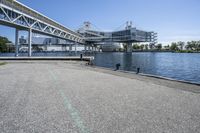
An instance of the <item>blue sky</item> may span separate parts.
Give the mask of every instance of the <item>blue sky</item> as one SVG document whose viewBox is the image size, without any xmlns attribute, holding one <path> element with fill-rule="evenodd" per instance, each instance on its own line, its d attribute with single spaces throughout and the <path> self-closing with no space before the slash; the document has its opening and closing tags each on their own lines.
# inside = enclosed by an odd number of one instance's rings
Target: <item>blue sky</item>
<svg viewBox="0 0 200 133">
<path fill-rule="evenodd" d="M 159 40 L 157 41 L 164 43 L 175 41 L 181 41 L 200 40 L 200 0 L 55 0 L 19 0 L 19 1 L 40 12 L 64 25 L 70 28 L 75 29 L 81 26 L 84 21 L 89 21 L 95 25 L 100 29 L 105 30 L 115 30 L 124 23 L 129 20 L 133 21 L 134 26 L 138 27 L 140 29 L 150 31 L 154 31 L 158 32 Z M 14 35 L 14 31 L 4 27 L 0 26 L 0 35 L 7 35 L 12 41 L 14 37 L 8 36 L 12 34 Z"/>
</svg>

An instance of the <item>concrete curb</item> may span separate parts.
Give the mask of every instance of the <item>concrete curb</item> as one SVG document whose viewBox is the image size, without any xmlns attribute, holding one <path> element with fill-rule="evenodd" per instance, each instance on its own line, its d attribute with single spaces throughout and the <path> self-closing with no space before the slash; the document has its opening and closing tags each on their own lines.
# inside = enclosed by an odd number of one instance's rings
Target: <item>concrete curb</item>
<svg viewBox="0 0 200 133">
<path fill-rule="evenodd" d="M 142 73 L 137 74 L 136 72 L 130 71 L 121 70 L 117 70 L 117 72 L 128 73 L 129 74 L 133 74 L 141 76 L 150 77 L 158 79 L 162 79 L 165 80 L 178 82 L 183 83 L 194 85 L 200 86 L 200 83 L 193 82 L 181 80 L 170 78 L 157 75 L 148 74 Z M 112 71 L 116 71 L 114 69 L 110 68 L 101 67 L 97 66 L 93 66 L 91 67 L 98 68 Z"/>
<path fill-rule="evenodd" d="M 93 59 L 94 61 L 94 57 L 90 56 L 82 57 L 73 56 L 71 57 L 0 57 L 0 61 L 83 61 L 92 62 Z"/>
</svg>

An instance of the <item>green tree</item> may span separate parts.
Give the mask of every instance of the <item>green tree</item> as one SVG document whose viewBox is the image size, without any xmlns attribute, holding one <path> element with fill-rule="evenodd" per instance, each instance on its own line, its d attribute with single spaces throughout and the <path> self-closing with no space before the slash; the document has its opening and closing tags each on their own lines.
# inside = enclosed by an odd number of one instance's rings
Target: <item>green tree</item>
<svg viewBox="0 0 200 133">
<path fill-rule="evenodd" d="M 149 47 L 151 50 L 154 49 L 155 45 L 154 43 L 151 43 L 150 42 Z"/>
<path fill-rule="evenodd" d="M 193 48 L 195 51 L 199 51 L 200 49 L 198 48 L 200 48 L 199 44 L 200 46 L 199 41 L 193 41 L 191 42 L 193 47 Z"/>
<path fill-rule="evenodd" d="M 146 50 L 150 49 L 148 48 L 148 44 L 145 45 L 145 50 Z"/>
<path fill-rule="evenodd" d="M 7 39 L 9 38 L 3 37 L 0 36 L 0 52 L 7 52 L 8 50 L 8 46 L 9 48 L 8 43 L 12 43 Z"/>
<path fill-rule="evenodd" d="M 189 41 L 191 42 L 187 42 L 187 44 L 185 48 L 188 50 L 195 51 L 200 51 L 200 41 Z"/>
<path fill-rule="evenodd" d="M 165 45 L 167 46 L 164 46 L 165 51 L 166 50 L 170 50 L 170 46 L 169 45 Z"/>
<path fill-rule="evenodd" d="M 187 42 L 187 45 L 184 47 L 188 50 L 192 50 L 193 49 L 192 46 L 191 42 Z"/>
<path fill-rule="evenodd" d="M 163 49 L 162 48 L 162 44 L 160 43 L 156 45 L 156 49 L 159 50 Z"/>
<path fill-rule="evenodd" d="M 140 49 L 140 46 L 138 44 L 134 44 L 133 47 L 133 49 L 137 49 L 136 50 Z"/>
<path fill-rule="evenodd" d="M 123 50 L 126 51 L 127 49 L 127 44 L 125 43 L 123 43 Z"/>
<path fill-rule="evenodd" d="M 180 50 L 177 44 L 178 43 L 173 42 L 170 47 L 170 50 L 175 51 L 179 51 Z"/>
<path fill-rule="evenodd" d="M 141 44 L 140 47 L 141 50 L 144 50 L 145 45 L 143 44 Z"/>
<path fill-rule="evenodd" d="M 180 41 L 178 42 L 177 43 L 177 44 L 180 50 L 183 50 L 185 43 L 185 42 Z"/>
<path fill-rule="evenodd" d="M 197 41 L 197 51 L 200 51 L 200 41 Z"/>
</svg>

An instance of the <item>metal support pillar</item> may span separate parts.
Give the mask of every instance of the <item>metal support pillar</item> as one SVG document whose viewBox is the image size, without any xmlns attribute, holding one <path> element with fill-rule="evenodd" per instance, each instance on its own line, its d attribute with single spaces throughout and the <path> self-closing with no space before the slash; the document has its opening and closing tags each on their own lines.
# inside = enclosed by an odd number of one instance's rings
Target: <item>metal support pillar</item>
<svg viewBox="0 0 200 133">
<path fill-rule="evenodd" d="M 31 57 L 32 55 L 32 29 L 29 29 L 28 34 L 28 56 Z"/>
<path fill-rule="evenodd" d="M 62 51 L 66 51 L 66 45 L 62 45 Z"/>
<path fill-rule="evenodd" d="M 44 50 L 47 51 L 48 51 L 48 45 L 46 43 L 44 46 Z"/>
<path fill-rule="evenodd" d="M 75 55 L 77 55 L 77 43 L 75 41 Z"/>
<path fill-rule="evenodd" d="M 91 47 L 89 45 L 88 48 L 89 52 L 91 49 Z"/>
<path fill-rule="evenodd" d="M 85 44 L 84 46 L 84 50 L 86 51 L 87 50 L 87 46 Z"/>
<path fill-rule="evenodd" d="M 133 49 L 132 44 L 133 43 L 127 43 L 127 51 L 125 52 L 130 52 L 128 53 L 132 52 Z"/>
<path fill-rule="evenodd" d="M 72 51 L 72 44 L 70 44 L 69 47 L 69 51 Z"/>
<path fill-rule="evenodd" d="M 19 31 L 20 30 L 16 29 L 15 34 L 15 56 L 18 57 L 19 45 Z"/>
</svg>

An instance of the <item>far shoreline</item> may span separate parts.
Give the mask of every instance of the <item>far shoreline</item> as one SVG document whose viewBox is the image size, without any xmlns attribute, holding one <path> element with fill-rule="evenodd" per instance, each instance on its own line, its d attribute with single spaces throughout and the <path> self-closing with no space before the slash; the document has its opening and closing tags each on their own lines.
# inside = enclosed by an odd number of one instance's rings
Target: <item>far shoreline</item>
<svg viewBox="0 0 200 133">
<path fill-rule="evenodd" d="M 146 50 L 141 51 L 143 50 L 135 50 L 137 51 L 132 51 L 133 54 L 134 52 L 137 53 L 145 53 L 143 52 L 149 53 L 147 52 L 152 53 L 200 53 L 200 51 L 196 52 L 198 51 L 165 51 L 151 50 L 152 51 Z M 123 53 L 129 53 L 125 51 L 102 51 L 103 53 L 107 53 L 105 52 L 110 53 L 118 52 Z"/>
</svg>

